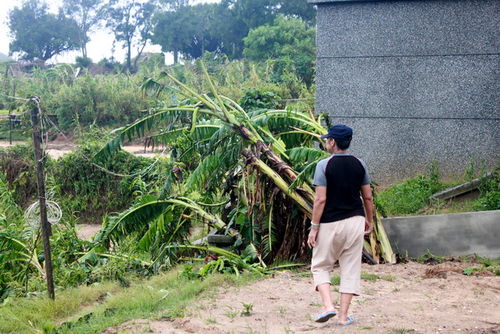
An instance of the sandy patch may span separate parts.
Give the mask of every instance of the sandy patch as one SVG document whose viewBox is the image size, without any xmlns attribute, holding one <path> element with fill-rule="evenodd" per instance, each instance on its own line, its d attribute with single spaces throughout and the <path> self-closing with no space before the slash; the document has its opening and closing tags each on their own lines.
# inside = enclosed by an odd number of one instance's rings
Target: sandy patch
<svg viewBox="0 0 500 334">
<path fill-rule="evenodd" d="M 500 333 L 500 276 L 464 276 L 459 270 L 467 264 L 445 264 L 436 266 L 413 263 L 371 266 L 363 264 L 363 272 L 377 275 L 380 279 L 362 281 L 363 295 L 354 298 L 350 313 L 357 319 L 353 325 L 346 327 L 335 326 L 335 318 L 324 324 L 316 324 L 311 319 L 320 310 L 319 297 L 312 289 L 312 279 L 307 271 L 298 273 L 286 272 L 280 273 L 273 277 L 243 287 L 220 291 L 209 300 L 201 300 L 188 311 L 188 316 L 171 322 L 165 321 L 143 321 L 141 327 L 129 328 L 134 334 L 144 332 L 160 334 L 211 333 L 344 333 L 401 334 L 455 333 L 485 334 Z M 250 316 L 243 316 L 244 304 L 251 305 L 252 310 Z M 430 268 L 434 268 L 434 273 L 447 273 L 430 278 Z M 338 267 L 334 273 L 338 274 Z"/>
<path fill-rule="evenodd" d="M 58 137 L 57 139 L 49 143 L 48 143 L 46 151 L 52 158 L 57 159 L 68 153 L 72 152 L 77 145 L 69 140 L 65 140 Z M 162 147 L 158 147 L 153 150 L 150 147 L 145 150 L 143 145 L 131 144 L 122 147 L 122 149 L 126 151 L 135 155 L 145 157 L 154 158 L 159 155 L 163 154 L 164 148 Z M 11 146 L 8 141 L 0 141 L 0 147 L 6 147 Z M 16 141 L 11 144 L 14 145 L 21 145 L 27 143 L 20 141 Z"/>
<path fill-rule="evenodd" d="M 94 236 L 100 231 L 102 226 L 97 224 L 77 224 L 76 227 L 76 231 L 78 238 L 84 240 L 91 241 Z"/>
</svg>

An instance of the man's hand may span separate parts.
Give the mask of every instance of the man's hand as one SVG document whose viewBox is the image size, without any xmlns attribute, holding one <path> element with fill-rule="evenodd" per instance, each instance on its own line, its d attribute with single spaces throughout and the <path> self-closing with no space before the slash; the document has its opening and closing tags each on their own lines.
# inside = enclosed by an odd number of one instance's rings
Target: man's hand
<svg viewBox="0 0 500 334">
<path fill-rule="evenodd" d="M 309 234 L 307 243 L 310 248 L 312 248 L 316 246 L 316 240 L 319 229 L 319 228 L 312 227 Z"/>
<path fill-rule="evenodd" d="M 365 235 L 367 235 L 371 233 L 373 229 L 373 223 L 371 221 L 365 220 Z"/>
</svg>

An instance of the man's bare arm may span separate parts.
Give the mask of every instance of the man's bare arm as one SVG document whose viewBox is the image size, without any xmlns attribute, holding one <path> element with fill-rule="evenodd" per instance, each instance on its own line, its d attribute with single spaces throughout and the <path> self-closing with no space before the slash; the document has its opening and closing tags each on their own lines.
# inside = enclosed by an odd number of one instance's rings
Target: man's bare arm
<svg viewBox="0 0 500 334">
<path fill-rule="evenodd" d="M 312 221 L 317 224 L 320 220 L 323 213 L 326 201 L 326 187 L 324 186 L 316 186 L 316 190 L 315 195 L 313 207 L 312 217 Z"/>
<path fill-rule="evenodd" d="M 312 217 L 312 223 L 319 224 L 321 217 L 323 213 L 326 201 L 326 186 L 316 186 L 316 189 L 314 201 Z M 310 248 L 314 247 L 316 243 L 316 239 L 319 228 L 319 226 L 311 226 L 311 230 L 308 239 L 308 244 Z"/>
<path fill-rule="evenodd" d="M 365 213 L 365 233 L 368 234 L 372 231 L 373 224 L 372 221 L 374 212 L 374 208 L 372 192 L 370 184 L 366 184 L 368 185 L 362 185 L 361 188 L 361 194 L 363 201 Z"/>
</svg>

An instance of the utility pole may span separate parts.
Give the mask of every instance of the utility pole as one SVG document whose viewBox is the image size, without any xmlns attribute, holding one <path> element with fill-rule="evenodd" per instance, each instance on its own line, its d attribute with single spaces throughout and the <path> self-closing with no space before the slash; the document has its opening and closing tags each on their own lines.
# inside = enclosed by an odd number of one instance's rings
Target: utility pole
<svg viewBox="0 0 500 334">
<path fill-rule="evenodd" d="M 40 222 L 44 253 L 44 260 L 46 275 L 48 294 L 51 299 L 55 299 L 53 275 L 53 270 L 51 258 L 50 238 L 51 232 L 51 227 L 48 221 L 47 216 L 43 165 L 44 163 L 44 158 L 41 147 L 42 138 L 40 121 L 39 117 L 40 107 L 40 97 L 32 97 L 31 101 L 33 104 L 31 112 L 32 132 L 35 154 L 35 159 L 37 171 L 37 180 L 39 200 L 40 216 Z"/>
</svg>

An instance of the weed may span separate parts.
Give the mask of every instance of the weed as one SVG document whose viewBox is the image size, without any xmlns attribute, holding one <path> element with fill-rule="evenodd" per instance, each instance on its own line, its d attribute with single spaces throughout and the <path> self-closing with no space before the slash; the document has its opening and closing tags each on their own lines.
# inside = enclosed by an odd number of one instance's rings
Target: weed
<svg viewBox="0 0 500 334">
<path fill-rule="evenodd" d="M 431 167 L 429 176 L 418 175 L 403 182 L 392 186 L 385 190 L 378 193 L 375 201 L 378 208 L 382 208 L 389 215 L 399 215 L 412 214 L 416 213 L 423 208 L 429 203 L 429 197 L 434 193 L 444 188 L 444 184 L 439 181 L 439 173 L 436 166 Z"/>
<path fill-rule="evenodd" d="M 478 200 L 474 201 L 473 206 L 474 210 L 496 210 L 500 209 L 500 169 L 496 169 L 491 177 L 485 178 L 482 180 L 480 186 L 479 185 L 480 196 Z"/>
<path fill-rule="evenodd" d="M 283 314 L 287 312 L 287 309 L 285 307 L 281 306 L 278 308 L 278 312 L 281 314 Z"/>
<path fill-rule="evenodd" d="M 334 275 L 332 276 L 330 281 L 332 285 L 337 286 L 335 285 L 340 285 L 340 276 L 338 275 Z"/>
<path fill-rule="evenodd" d="M 371 281 L 376 281 L 381 278 L 380 277 L 374 274 L 363 272 L 361 274 L 361 279 Z"/>
<path fill-rule="evenodd" d="M 241 316 L 250 316 L 253 309 L 253 304 L 242 303 L 243 307 L 243 309 L 241 313 Z"/>
<path fill-rule="evenodd" d="M 217 323 L 216 319 L 212 318 L 207 318 L 206 321 L 207 324 L 217 324 Z"/>
<path fill-rule="evenodd" d="M 248 326 L 244 327 L 244 328 L 248 329 L 248 334 L 256 334 L 256 333 L 252 327 Z"/>
<path fill-rule="evenodd" d="M 239 313 L 238 311 L 231 307 L 229 307 L 229 311 L 223 314 L 227 317 L 230 318 L 231 318 L 231 319 L 236 317 Z"/>
<path fill-rule="evenodd" d="M 408 334 L 413 333 L 416 331 L 413 329 L 406 329 L 402 328 L 400 329 L 394 329 L 389 333 L 394 334 Z"/>
<path fill-rule="evenodd" d="M 476 271 L 480 270 L 480 267 L 468 267 L 464 269 L 463 272 L 465 275 L 469 276 L 473 275 Z"/>
<path fill-rule="evenodd" d="M 426 252 L 415 260 L 420 263 L 426 263 L 426 264 L 430 263 L 435 264 L 442 263 L 446 260 L 445 259 L 444 257 L 435 255 L 430 252 L 430 250 L 426 250 Z"/>
<path fill-rule="evenodd" d="M 389 275 L 385 275 L 381 277 L 382 280 L 391 281 L 391 282 L 395 280 L 396 278 L 395 276 Z"/>
<path fill-rule="evenodd" d="M 364 326 L 360 326 L 359 329 L 362 330 L 369 330 L 375 328 L 372 326 L 366 325 Z"/>
</svg>

